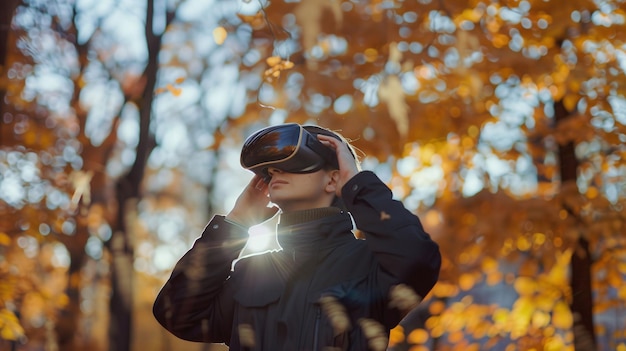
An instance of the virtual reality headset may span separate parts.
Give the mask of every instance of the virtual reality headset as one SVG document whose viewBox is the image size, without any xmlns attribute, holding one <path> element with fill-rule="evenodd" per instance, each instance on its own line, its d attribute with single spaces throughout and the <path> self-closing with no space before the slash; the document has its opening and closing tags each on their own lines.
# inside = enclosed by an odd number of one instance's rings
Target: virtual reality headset
<svg viewBox="0 0 626 351">
<path fill-rule="evenodd" d="M 339 169 L 336 152 L 319 141 L 316 135 L 321 134 L 331 136 L 341 140 L 341 138 L 328 130 L 315 126 L 308 125 L 304 126 L 294 123 L 267 127 L 256 132 L 247 138 L 242 148 L 240 160 L 242 167 L 262 176 L 266 181 L 270 178 L 268 167 L 274 167 L 289 173 L 310 173 L 315 172 L 327 166 L 335 169 Z"/>
</svg>

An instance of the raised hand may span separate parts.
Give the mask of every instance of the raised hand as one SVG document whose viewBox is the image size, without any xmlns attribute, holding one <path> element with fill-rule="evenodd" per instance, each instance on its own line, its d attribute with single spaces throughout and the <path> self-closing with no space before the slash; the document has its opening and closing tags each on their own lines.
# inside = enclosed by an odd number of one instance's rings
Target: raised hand
<svg viewBox="0 0 626 351">
<path fill-rule="evenodd" d="M 317 137 L 323 144 L 335 150 L 339 166 L 339 176 L 336 194 L 337 196 L 341 196 L 341 191 L 344 185 L 355 175 L 360 171 L 359 167 L 352 153 L 348 148 L 348 145 L 333 137 L 321 134 L 318 134 Z"/>
<path fill-rule="evenodd" d="M 274 206 L 269 206 L 270 202 L 268 189 L 268 185 L 261 176 L 255 175 L 241 193 L 237 199 L 233 208 L 226 216 L 226 219 L 247 227 L 250 227 L 263 222 L 271 218 L 278 212 L 278 208 Z"/>
</svg>

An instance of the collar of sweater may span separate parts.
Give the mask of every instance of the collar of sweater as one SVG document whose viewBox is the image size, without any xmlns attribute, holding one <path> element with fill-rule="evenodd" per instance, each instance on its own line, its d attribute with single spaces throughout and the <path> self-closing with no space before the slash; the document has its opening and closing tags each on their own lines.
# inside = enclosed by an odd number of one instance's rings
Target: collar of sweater
<svg viewBox="0 0 626 351">
<path fill-rule="evenodd" d="M 297 254 L 307 256 L 314 254 L 320 254 L 321 252 L 334 247 L 346 240 L 355 240 L 354 236 L 348 235 L 353 228 L 352 221 L 349 214 L 336 207 L 326 207 L 299 211 L 281 214 L 280 220 L 277 228 L 278 240 L 283 250 Z"/>
</svg>

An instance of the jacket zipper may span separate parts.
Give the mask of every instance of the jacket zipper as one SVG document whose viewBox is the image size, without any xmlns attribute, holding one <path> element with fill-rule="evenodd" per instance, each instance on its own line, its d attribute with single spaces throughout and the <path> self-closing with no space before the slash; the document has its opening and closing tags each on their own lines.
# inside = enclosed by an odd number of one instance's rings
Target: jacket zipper
<svg viewBox="0 0 626 351">
<path fill-rule="evenodd" d="M 321 318 L 321 307 L 317 305 L 316 312 L 316 317 L 314 329 L 314 338 L 313 351 L 317 351 L 319 346 L 318 341 L 319 343 L 319 326 Z"/>
</svg>

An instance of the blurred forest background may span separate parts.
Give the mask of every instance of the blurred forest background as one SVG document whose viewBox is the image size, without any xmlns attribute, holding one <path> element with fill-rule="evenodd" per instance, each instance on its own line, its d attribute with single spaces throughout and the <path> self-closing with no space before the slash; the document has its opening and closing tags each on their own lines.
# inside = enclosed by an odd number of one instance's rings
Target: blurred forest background
<svg viewBox="0 0 626 351">
<path fill-rule="evenodd" d="M 239 192 L 251 177 L 237 162 L 243 139 L 259 127 L 288 121 L 318 124 L 344 133 L 362 152 L 364 168 L 374 170 L 421 220 L 442 249 L 444 260 L 439 284 L 390 336 L 390 350 L 626 350 L 626 33 L 626 0 L 375 0 L 371 1 L 345 0 L 1 0 L 0 13 L 0 351 L 151 350 L 221 350 L 225 347 L 180 342 L 157 325 L 151 314 L 152 301 L 178 258 L 188 249 L 212 214 L 229 210 Z M 248 250 L 262 250 L 274 240 L 260 227 L 252 233 Z"/>
</svg>

